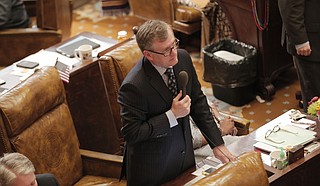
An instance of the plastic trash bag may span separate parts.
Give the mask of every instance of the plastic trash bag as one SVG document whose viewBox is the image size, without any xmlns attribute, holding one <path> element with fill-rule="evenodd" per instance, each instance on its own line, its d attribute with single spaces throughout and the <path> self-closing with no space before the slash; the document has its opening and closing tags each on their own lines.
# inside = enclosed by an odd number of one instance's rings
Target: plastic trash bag
<svg viewBox="0 0 320 186">
<path fill-rule="evenodd" d="M 204 58 L 204 75 L 203 77 L 204 81 L 210 82 L 212 84 L 227 88 L 243 87 L 256 82 L 257 78 L 257 51 L 255 47 L 245 44 L 245 43 L 230 39 L 223 39 L 218 42 L 208 45 L 203 48 Z"/>
</svg>

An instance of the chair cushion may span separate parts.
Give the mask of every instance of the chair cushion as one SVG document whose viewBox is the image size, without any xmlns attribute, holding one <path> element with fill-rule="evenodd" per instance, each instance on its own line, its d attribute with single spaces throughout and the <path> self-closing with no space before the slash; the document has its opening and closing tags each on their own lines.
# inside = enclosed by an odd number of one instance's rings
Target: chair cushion
<svg viewBox="0 0 320 186">
<path fill-rule="evenodd" d="M 175 10 L 175 19 L 176 21 L 187 22 L 194 22 L 201 21 L 201 18 L 202 14 L 200 10 L 192 7 L 182 5 L 178 5 Z"/>
<path fill-rule="evenodd" d="M 191 6 L 189 7 L 203 8 L 208 4 L 210 0 L 177 0 L 177 3 L 182 5 Z"/>
</svg>

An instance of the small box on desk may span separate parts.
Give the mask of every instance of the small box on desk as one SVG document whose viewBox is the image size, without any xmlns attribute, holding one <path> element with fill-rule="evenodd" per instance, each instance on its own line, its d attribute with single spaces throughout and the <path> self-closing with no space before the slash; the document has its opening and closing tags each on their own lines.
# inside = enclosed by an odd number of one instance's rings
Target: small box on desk
<svg viewBox="0 0 320 186">
<path fill-rule="evenodd" d="M 295 162 L 300 159 L 304 157 L 304 146 L 302 145 L 298 145 L 292 148 L 293 149 L 288 150 L 288 163 L 290 164 Z"/>
</svg>

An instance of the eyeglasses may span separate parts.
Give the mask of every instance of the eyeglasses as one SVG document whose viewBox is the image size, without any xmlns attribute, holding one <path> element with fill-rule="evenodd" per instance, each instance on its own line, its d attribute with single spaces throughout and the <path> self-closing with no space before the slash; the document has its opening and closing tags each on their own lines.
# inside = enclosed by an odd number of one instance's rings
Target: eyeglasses
<svg viewBox="0 0 320 186">
<path fill-rule="evenodd" d="M 286 141 L 281 140 L 283 141 L 278 141 L 270 138 L 270 136 L 272 133 L 276 133 L 281 130 L 292 134 L 296 135 L 299 133 L 291 131 L 281 128 L 279 127 L 281 126 L 277 125 L 271 130 L 268 130 L 265 134 L 265 139 L 278 144 L 284 143 Z"/>
<path fill-rule="evenodd" d="M 178 48 L 179 46 L 179 41 L 176 37 L 175 40 L 172 45 L 174 45 L 170 48 L 169 48 L 162 53 L 161 52 L 157 52 L 152 50 L 148 50 L 148 51 L 156 54 L 163 55 L 165 57 L 166 57 L 170 55 L 171 55 L 172 51 L 173 50 Z"/>
</svg>

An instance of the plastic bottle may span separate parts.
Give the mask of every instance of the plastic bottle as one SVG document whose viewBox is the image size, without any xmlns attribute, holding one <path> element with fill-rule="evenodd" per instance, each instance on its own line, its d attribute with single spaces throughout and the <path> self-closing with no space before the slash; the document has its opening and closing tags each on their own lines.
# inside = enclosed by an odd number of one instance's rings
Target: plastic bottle
<svg viewBox="0 0 320 186">
<path fill-rule="evenodd" d="M 288 162 L 287 159 L 287 157 L 285 152 L 283 148 L 281 146 L 280 151 L 279 158 L 277 166 L 277 168 L 281 170 L 282 169 L 286 167 Z"/>
<path fill-rule="evenodd" d="M 118 42 L 121 42 L 128 38 L 127 33 L 127 32 L 123 30 L 118 32 L 118 38 L 117 36 Z"/>
</svg>

